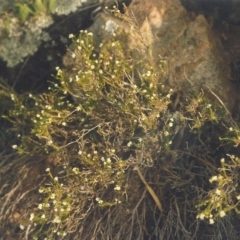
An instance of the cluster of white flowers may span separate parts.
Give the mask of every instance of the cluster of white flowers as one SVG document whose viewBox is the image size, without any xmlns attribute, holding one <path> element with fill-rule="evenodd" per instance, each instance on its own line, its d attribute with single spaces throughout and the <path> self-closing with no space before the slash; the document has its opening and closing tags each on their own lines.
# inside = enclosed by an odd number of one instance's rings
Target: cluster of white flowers
<svg viewBox="0 0 240 240">
<path fill-rule="evenodd" d="M 103 202 L 103 200 L 101 200 L 101 199 L 97 197 L 95 200 L 100 204 L 104 203 Z"/>
<path fill-rule="evenodd" d="M 215 176 L 217 175 L 213 176 L 209 179 L 210 184 L 211 183 L 213 183 L 215 181 L 222 180 L 223 178 L 223 176 L 221 175 Z"/>
</svg>

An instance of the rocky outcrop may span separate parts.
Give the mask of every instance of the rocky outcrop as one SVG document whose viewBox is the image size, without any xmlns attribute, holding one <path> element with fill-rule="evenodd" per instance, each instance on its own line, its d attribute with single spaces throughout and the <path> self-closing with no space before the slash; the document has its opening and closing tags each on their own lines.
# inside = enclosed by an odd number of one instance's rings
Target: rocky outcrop
<svg viewBox="0 0 240 240">
<path fill-rule="evenodd" d="M 49 8 L 43 5 L 43 10 L 33 6 L 29 6 L 22 4 L 26 7 L 24 11 L 31 11 L 31 13 L 26 20 L 22 21 L 17 16 L 3 17 L 0 18 L 0 40 L 1 44 L 0 49 L 0 58 L 7 62 L 7 67 L 13 67 L 15 66 L 24 60 L 24 58 L 32 55 L 39 49 L 40 45 L 44 42 L 53 42 L 50 44 L 55 44 L 52 40 L 50 36 L 48 27 L 54 24 L 58 24 L 58 22 L 54 21 L 54 17 L 64 15 L 68 15 L 71 13 L 79 11 L 79 14 L 90 7 L 97 4 L 100 4 L 104 1 L 100 0 L 57 0 L 55 1 L 50 1 L 55 3 L 50 10 Z M 0 10 L 7 13 L 9 9 L 13 8 L 15 1 L 8 1 L 0 0 Z"/>
<path fill-rule="evenodd" d="M 235 87 L 231 81 L 231 77 L 230 60 L 223 47 L 218 37 L 214 35 L 211 28 L 203 15 L 197 15 L 188 13 L 182 5 L 179 0 L 165 0 L 161 1 L 155 0 L 133 0 L 129 7 L 129 11 L 134 17 L 138 24 L 140 33 L 152 49 L 153 56 L 156 62 L 164 58 L 168 63 L 168 75 L 166 79 L 166 83 L 169 87 L 180 88 L 183 92 L 189 89 L 206 89 L 206 93 L 216 99 L 212 93 L 214 93 L 220 98 L 231 112 L 237 100 L 237 93 Z M 106 26 L 106 22 L 111 19 L 99 18 L 91 28 L 95 35 L 99 37 Z"/>
</svg>

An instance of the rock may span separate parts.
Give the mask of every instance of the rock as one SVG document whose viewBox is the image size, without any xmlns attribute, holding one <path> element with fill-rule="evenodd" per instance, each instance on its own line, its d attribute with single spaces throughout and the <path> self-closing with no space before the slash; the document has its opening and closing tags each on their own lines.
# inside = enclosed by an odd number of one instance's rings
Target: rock
<svg viewBox="0 0 240 240">
<path fill-rule="evenodd" d="M 152 46 L 152 51 L 156 60 L 162 57 L 168 60 L 169 68 L 169 77 L 167 80 L 167 84 L 172 87 L 179 87 L 183 91 L 189 88 L 206 89 L 211 88 L 214 93 L 221 98 L 229 110 L 232 110 L 234 104 L 237 98 L 237 93 L 235 88 L 229 79 L 231 78 L 230 61 L 223 48 L 220 43 L 219 39 L 214 36 L 204 16 L 200 15 L 193 17 L 184 9 L 179 0 L 164 0 L 160 3 L 156 0 L 142 0 L 144 1 L 133 0 L 129 8 L 132 11 L 140 26 L 140 31 L 144 31 L 144 26 L 147 22 L 150 24 L 153 36 L 156 36 L 153 41 Z"/>
<path fill-rule="evenodd" d="M 79 11 L 79 14 L 95 5 L 99 5 L 104 0 L 56 0 L 55 6 L 52 10 L 38 11 L 33 7 L 33 12 L 28 17 L 25 21 L 21 21 L 19 18 L 11 16 L 7 20 L 3 17 L 0 18 L 0 40 L 1 44 L 0 49 L 0 58 L 7 62 L 7 67 L 14 67 L 18 64 L 22 62 L 25 58 L 34 54 L 39 48 L 42 43 L 47 42 L 53 42 L 50 36 L 48 27 L 54 24 L 56 25 L 58 24 L 57 19 L 54 23 L 54 17 L 56 16 L 65 15 L 69 16 L 70 13 Z M 6 1 L 0 0 L 0 5 L 2 1 L 1 9 L 7 13 L 13 7 L 14 1 Z M 58 21 L 62 21 L 62 19 L 58 18 Z"/>
<path fill-rule="evenodd" d="M 156 63 L 162 59 L 168 60 L 168 76 L 165 81 L 165 84 L 173 88 L 180 88 L 183 92 L 192 89 L 198 90 L 205 89 L 207 94 L 216 100 L 217 95 L 231 112 L 237 100 L 237 92 L 235 87 L 231 81 L 231 77 L 230 60 L 223 47 L 218 37 L 214 35 L 211 28 L 203 15 L 194 16 L 193 14 L 188 13 L 178 0 L 165 0 L 161 1 L 155 0 L 133 0 L 129 7 L 129 11 L 134 17 L 139 27 L 139 31 L 145 42 L 152 50 L 153 57 Z M 91 27 L 91 31 L 100 39 L 102 38 L 101 34 L 106 26 L 106 21 L 115 19 L 103 19 L 101 16 L 95 24 Z M 130 41 L 131 48 L 139 48 L 135 40 Z M 104 33 L 108 38 L 109 36 Z"/>
</svg>

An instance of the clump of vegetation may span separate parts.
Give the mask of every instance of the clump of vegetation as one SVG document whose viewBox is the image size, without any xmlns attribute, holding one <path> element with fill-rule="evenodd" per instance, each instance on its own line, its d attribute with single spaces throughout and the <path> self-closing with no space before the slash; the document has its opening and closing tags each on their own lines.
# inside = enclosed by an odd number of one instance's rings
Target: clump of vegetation
<svg viewBox="0 0 240 240">
<path fill-rule="evenodd" d="M 109 41 L 98 46 L 99 52 L 95 51 L 93 34 L 82 30 L 78 36 L 70 35 L 75 47 L 71 54 L 74 61 L 74 67 L 70 72 L 57 67 L 56 82 L 51 83 L 47 92 L 37 97 L 31 94 L 19 95 L 9 90 L 9 94 L 4 93 L 11 107 L 5 113 L 5 121 L 9 122 L 18 135 L 17 141 L 10 143 L 19 155 L 38 156 L 46 157 L 47 165 L 44 181 L 38 188 L 39 200 L 31 211 L 22 216 L 19 222 L 23 235 L 37 239 L 54 239 L 58 236 L 61 240 L 67 235 L 73 239 L 120 239 L 177 239 L 193 239 L 198 233 L 199 220 L 207 219 L 210 224 L 223 219 L 235 209 L 238 213 L 239 195 L 238 172 L 240 159 L 236 156 L 228 155 L 228 162 L 219 159 L 224 158 L 234 150 L 233 143 L 238 146 L 239 130 L 229 115 L 223 115 L 225 110 L 221 105 L 209 101 L 202 91 L 198 93 L 191 91 L 183 93 L 165 86 L 165 71 L 169 67 L 166 60 L 160 59 L 158 66 L 153 62 L 151 56 L 147 55 L 141 59 L 134 57 L 137 50 L 129 48 L 120 40 L 128 38 L 124 32 L 118 30 Z M 212 182 L 217 182 L 215 187 L 209 184 L 208 178 Z M 151 53 L 146 45 L 146 52 Z"/>
</svg>

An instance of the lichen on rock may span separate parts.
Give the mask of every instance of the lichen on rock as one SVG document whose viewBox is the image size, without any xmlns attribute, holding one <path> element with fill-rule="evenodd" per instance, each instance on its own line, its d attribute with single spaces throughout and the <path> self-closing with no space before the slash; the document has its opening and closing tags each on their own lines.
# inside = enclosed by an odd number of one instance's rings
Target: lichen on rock
<svg viewBox="0 0 240 240">
<path fill-rule="evenodd" d="M 33 55 L 38 49 L 41 43 L 50 39 L 49 34 L 43 30 L 45 28 L 51 25 L 53 21 L 52 17 L 43 13 L 42 14 L 30 19 L 32 20 L 24 22 L 26 23 L 22 23 L 16 18 L 12 18 L 7 29 L 4 28 L 4 24 L 2 19 L 0 19 L 0 25 L 2 26 L 0 29 L 0 39 L 1 43 L 0 50 L 0 56 L 3 60 L 7 62 L 7 67 L 14 67 L 19 63 L 23 61 L 23 59 L 27 56 Z"/>
<path fill-rule="evenodd" d="M 48 10 L 44 11 L 39 11 L 38 12 L 36 8 L 30 15 L 26 17 L 28 19 L 20 19 L 11 15 L 8 19 L 0 18 L 0 40 L 1 44 L 0 49 L 0 58 L 7 62 L 7 67 L 13 67 L 22 62 L 25 57 L 33 55 L 38 49 L 41 43 L 51 40 L 49 33 L 45 29 L 55 22 L 53 20 L 53 15 L 68 15 L 73 12 L 74 12 L 80 7 L 88 7 L 99 2 L 98 0 L 67 0 L 56 0 L 55 8 L 49 12 Z M 0 10 L 7 12 L 14 5 L 15 1 L 6 1 L 0 0 Z"/>
<path fill-rule="evenodd" d="M 66 15 L 72 12 L 75 12 L 78 8 L 82 6 L 82 4 L 87 2 L 87 0 L 57 0 L 56 3 L 57 1 L 56 7 L 54 12 L 58 15 Z"/>
</svg>

